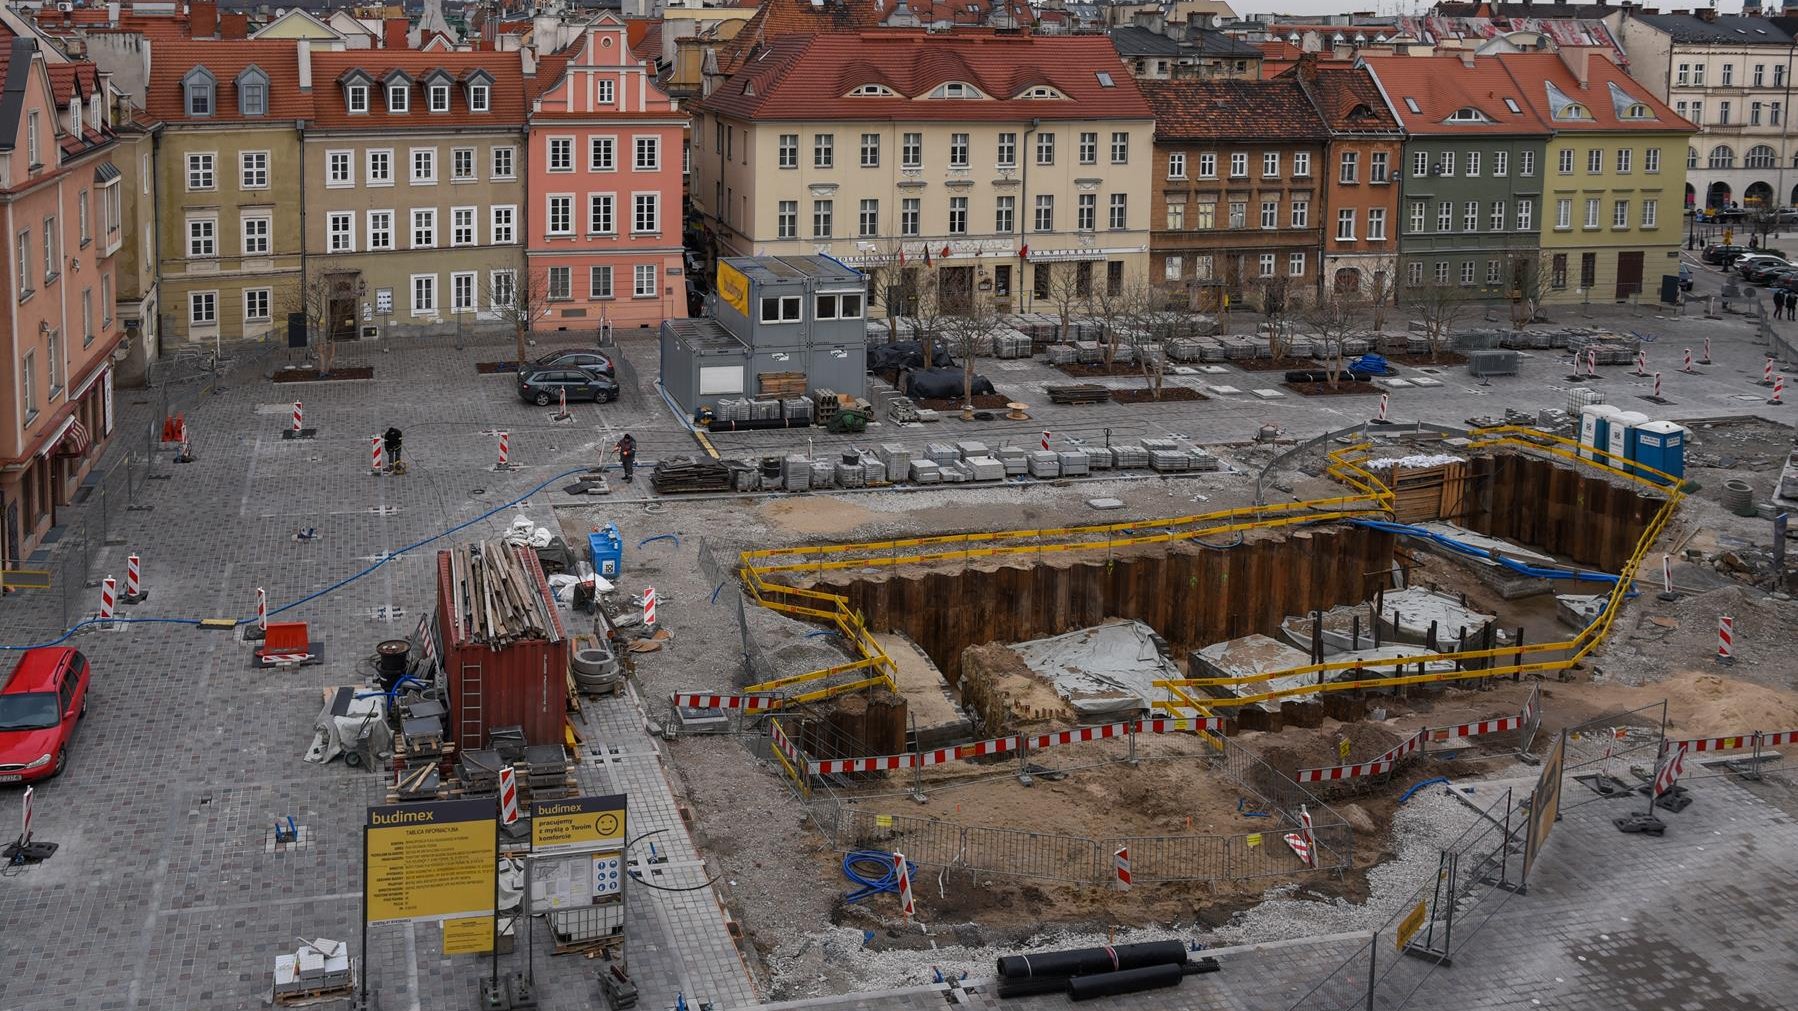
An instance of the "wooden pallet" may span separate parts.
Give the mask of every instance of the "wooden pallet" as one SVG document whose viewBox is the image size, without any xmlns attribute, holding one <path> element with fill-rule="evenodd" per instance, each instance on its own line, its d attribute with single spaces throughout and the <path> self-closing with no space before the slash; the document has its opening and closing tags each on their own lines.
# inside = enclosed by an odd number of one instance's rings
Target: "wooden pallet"
<svg viewBox="0 0 1798 1011">
<path fill-rule="evenodd" d="M 311 1003 L 345 998 L 354 995 L 357 964 L 352 958 L 351 965 L 351 982 L 324 987 L 314 987 L 277 993 L 271 989 L 271 1000 L 277 1006 L 298 1006 Z"/>
<path fill-rule="evenodd" d="M 763 399 L 774 398 L 782 399 L 806 396 L 807 374 L 803 372 L 772 372 L 758 374 L 758 396 Z"/>
<path fill-rule="evenodd" d="M 1109 388 L 1095 384 L 1078 384 L 1076 385 L 1056 385 L 1046 386 L 1045 390 L 1052 403 L 1065 405 L 1102 403 L 1110 400 L 1111 392 Z"/>
<path fill-rule="evenodd" d="M 621 949 L 624 941 L 624 934 L 609 935 L 601 938 L 565 942 L 555 936 L 552 930 L 553 955 L 574 954 L 584 954 L 588 957 L 596 957 L 609 949 Z"/>
</svg>

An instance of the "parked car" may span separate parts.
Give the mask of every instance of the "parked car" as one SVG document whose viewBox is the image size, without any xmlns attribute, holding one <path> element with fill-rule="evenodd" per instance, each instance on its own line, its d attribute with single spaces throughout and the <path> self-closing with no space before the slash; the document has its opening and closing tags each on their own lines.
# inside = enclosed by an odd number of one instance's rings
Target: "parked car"
<svg viewBox="0 0 1798 1011">
<path fill-rule="evenodd" d="M 554 368 L 576 367 L 602 374 L 609 377 L 615 377 L 615 365 L 611 357 L 603 353 L 589 349 L 572 347 L 554 350 L 538 358 L 528 366 L 525 372 Z"/>
<path fill-rule="evenodd" d="M 1725 244 L 1713 244 L 1705 247 L 1700 258 L 1706 263 L 1727 267 L 1731 259 L 1749 254 L 1754 251 L 1745 246 Z"/>
<path fill-rule="evenodd" d="M 619 386 L 614 379 L 598 372 L 574 367 L 556 367 L 527 373 L 520 377 L 519 388 L 521 399 L 542 406 L 558 401 L 560 394 L 565 392 L 568 400 L 590 400 L 601 403 L 615 401 L 619 394 Z"/>
<path fill-rule="evenodd" d="M 29 782 L 59 775 L 66 767 L 68 747 L 77 722 L 86 714 L 91 665 L 79 651 L 64 646 L 26 650 L 0 691 L 0 783 Z"/>
<path fill-rule="evenodd" d="M 1693 289 L 1694 279 L 1693 270 L 1690 265 L 1682 263 L 1679 268 L 1679 278 L 1678 285 L 1681 290 L 1689 292 Z"/>
<path fill-rule="evenodd" d="M 1748 257 L 1740 268 L 1741 275 L 1752 283 L 1764 283 L 1770 275 L 1794 267 L 1798 265 L 1778 257 Z"/>
</svg>

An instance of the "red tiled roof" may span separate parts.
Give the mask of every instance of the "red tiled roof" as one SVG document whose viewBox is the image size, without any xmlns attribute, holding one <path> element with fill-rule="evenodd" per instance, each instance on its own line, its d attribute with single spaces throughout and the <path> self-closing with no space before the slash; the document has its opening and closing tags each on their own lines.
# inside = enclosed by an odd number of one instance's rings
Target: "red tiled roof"
<svg viewBox="0 0 1798 1011">
<path fill-rule="evenodd" d="M 309 119 L 313 116 L 313 98 L 299 91 L 297 45 L 292 40 L 236 40 L 228 42 L 214 41 L 158 41 L 145 100 L 146 113 L 165 122 L 252 122 Z M 235 84 L 238 74 L 252 64 L 269 76 L 268 116 L 246 118 L 239 115 Z M 195 67 L 204 67 L 216 80 L 215 111 L 211 117 L 189 118 L 186 112 L 182 80 Z M 314 57 L 314 81 L 319 81 L 316 53 Z"/>
<path fill-rule="evenodd" d="M 770 43 L 783 37 L 824 32 L 851 32 L 877 26 L 887 13 L 884 3 L 877 7 L 873 1 L 815 6 L 808 0 L 762 0 L 756 12 L 735 36 L 716 49 L 718 68 L 725 74 L 734 73 L 745 61 L 758 44 Z"/>
<path fill-rule="evenodd" d="M 1308 83 L 1303 79 L 1304 69 L 1290 71 L 1313 98 L 1327 125 L 1333 131 L 1353 133 L 1380 132 L 1397 132 L 1400 128 L 1370 74 L 1363 67 L 1324 62 L 1317 65 L 1315 75 Z"/>
<path fill-rule="evenodd" d="M 630 51 L 637 59 L 646 63 L 654 63 L 660 59 L 662 50 L 663 22 L 660 18 L 646 21 L 634 20 L 627 22 L 627 31 L 632 37 L 629 42 Z M 639 24 L 643 25 L 642 31 L 636 30 Z"/>
<path fill-rule="evenodd" d="M 515 126 L 523 124 L 532 85 L 524 79 L 519 54 L 512 53 L 496 59 L 492 54 L 401 51 L 397 50 L 351 50 L 342 52 L 316 53 L 312 57 L 316 127 L 325 128 L 339 127 L 370 128 L 384 125 L 392 129 L 443 130 L 460 127 Z M 369 112 L 349 114 L 342 79 L 357 69 L 378 82 L 392 70 L 404 71 L 413 81 L 408 113 L 389 113 L 379 89 L 371 89 Z M 445 70 L 455 82 L 450 90 L 450 111 L 443 113 L 427 112 L 424 77 L 437 69 Z M 469 111 L 466 92 L 459 82 L 479 69 L 492 77 L 489 113 Z M 538 80 L 547 71 L 560 74 L 560 68 L 539 68 Z"/>
<path fill-rule="evenodd" d="M 1326 140 L 1329 135 L 1321 118 L 1292 76 L 1268 80 L 1154 80 L 1141 82 L 1143 93 L 1156 112 L 1156 140 L 1259 139 L 1282 141 Z"/>
<path fill-rule="evenodd" d="M 883 29 L 866 32 L 792 36 L 777 39 L 701 103 L 708 109 L 747 119 L 999 120 L 1121 118 L 1149 118 L 1152 113 L 1136 83 L 1120 65 L 1108 36 L 1052 36 L 996 35 L 989 32 L 928 33 L 909 29 Z M 951 81 L 966 82 L 991 97 L 985 100 L 927 99 L 936 86 Z M 1015 98 L 1024 88 L 1045 83 L 1067 96 L 1067 101 Z M 845 97 L 854 87 L 880 83 L 899 93 L 897 97 Z M 1108 88 L 1100 83 L 1101 72 L 1112 82 Z"/>
<path fill-rule="evenodd" d="M 1419 135 L 1539 135 L 1550 132 L 1521 88 L 1501 64 L 1491 57 L 1473 57 L 1471 68 L 1457 55 L 1367 57 L 1364 61 L 1377 78 L 1408 133 Z M 1457 111 L 1470 108 L 1484 114 L 1490 122 L 1446 122 Z M 1512 112 L 1504 100 L 1508 98 L 1518 104 L 1519 112 Z M 1415 102 L 1418 111 L 1413 112 L 1407 102 Z"/>
<path fill-rule="evenodd" d="M 1502 66 L 1535 114 L 1557 131 L 1609 131 L 1639 129 L 1662 129 L 1672 131 L 1697 131 L 1697 127 L 1676 113 L 1607 58 L 1601 49 L 1586 52 L 1587 83 L 1583 86 L 1559 53 L 1505 54 L 1489 58 Z M 1589 110 L 1592 119 L 1555 119 L 1555 102 L 1551 101 L 1548 85 Z M 1625 106 L 1639 103 L 1649 109 L 1652 119 L 1625 120 L 1619 114 L 1619 94 Z"/>
</svg>

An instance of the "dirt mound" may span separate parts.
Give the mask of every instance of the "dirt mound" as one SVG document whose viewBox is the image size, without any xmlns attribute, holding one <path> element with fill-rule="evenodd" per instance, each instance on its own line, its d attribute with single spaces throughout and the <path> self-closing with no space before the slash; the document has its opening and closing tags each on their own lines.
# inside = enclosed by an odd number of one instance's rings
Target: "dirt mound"
<svg viewBox="0 0 1798 1011">
<path fill-rule="evenodd" d="M 1406 735 L 1382 723 L 1364 721 L 1348 724 L 1329 724 L 1314 730 L 1287 729 L 1277 736 L 1278 745 L 1260 750 L 1261 757 L 1280 772 L 1291 777 L 1297 769 L 1327 767 L 1374 760 L 1402 741 Z M 1341 759 L 1340 743 L 1344 738 L 1349 741 L 1348 759 Z"/>
</svg>

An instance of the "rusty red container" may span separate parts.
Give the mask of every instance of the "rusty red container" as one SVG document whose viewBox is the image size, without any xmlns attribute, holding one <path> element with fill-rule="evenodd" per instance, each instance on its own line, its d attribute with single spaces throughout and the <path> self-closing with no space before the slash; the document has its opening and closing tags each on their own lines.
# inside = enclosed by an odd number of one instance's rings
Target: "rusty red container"
<svg viewBox="0 0 1798 1011">
<path fill-rule="evenodd" d="M 459 615 L 454 615 L 450 552 L 439 552 L 437 606 L 449 703 L 449 735 L 459 752 L 487 747 L 491 727 L 522 726 L 528 744 L 550 744 L 563 742 L 571 643 L 533 549 L 513 546 L 514 552 L 547 604 L 552 627 L 549 638 L 516 640 L 496 647 L 472 640 Z"/>
</svg>

